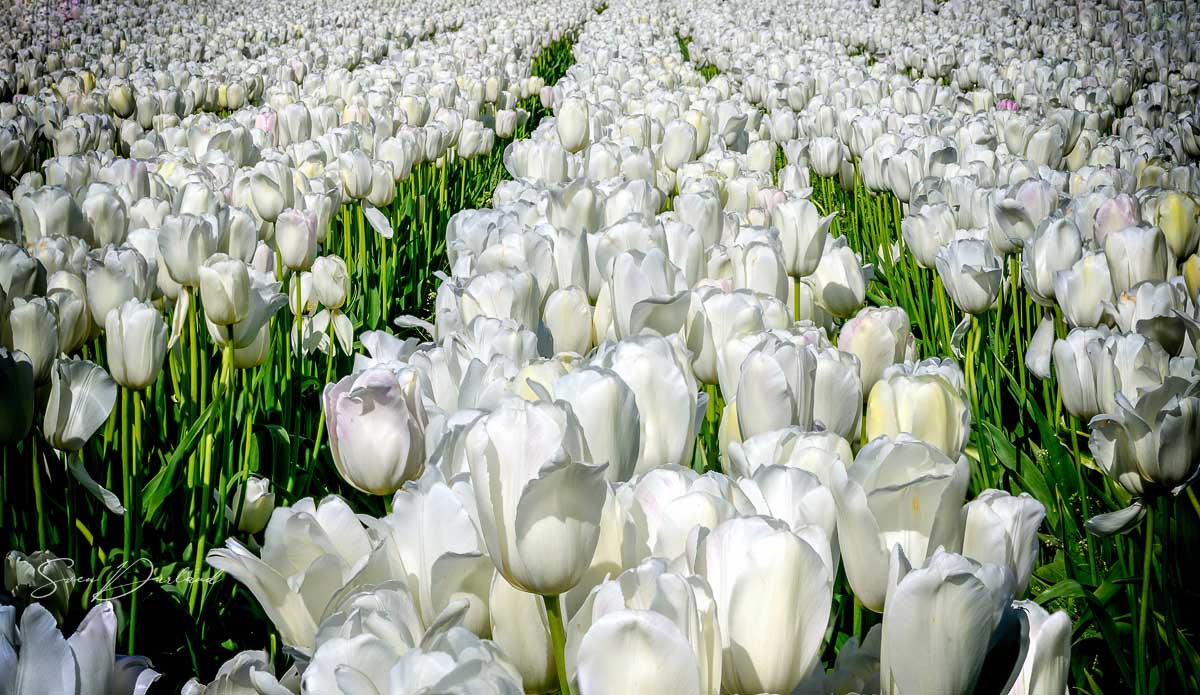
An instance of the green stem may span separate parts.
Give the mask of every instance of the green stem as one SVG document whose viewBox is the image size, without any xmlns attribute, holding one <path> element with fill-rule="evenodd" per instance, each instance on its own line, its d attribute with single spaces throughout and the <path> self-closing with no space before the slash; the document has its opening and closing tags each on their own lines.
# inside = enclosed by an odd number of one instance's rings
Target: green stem
<svg viewBox="0 0 1200 695">
<path fill-rule="evenodd" d="M 35 508 L 38 520 L 37 525 L 39 549 L 47 549 L 47 531 L 46 526 L 47 518 L 44 512 L 41 484 L 41 467 L 38 452 L 37 438 L 36 434 L 30 438 L 32 457 L 32 472 Z"/>
<path fill-rule="evenodd" d="M 565 636 L 563 618 L 559 595 L 547 595 L 542 597 L 546 607 L 553 652 L 561 695 L 571 695 L 570 685 L 566 669 L 565 654 Z"/>
<path fill-rule="evenodd" d="M 1139 610 L 1137 641 L 1135 648 L 1135 661 L 1137 665 L 1138 679 L 1138 692 L 1144 693 L 1149 691 L 1146 641 L 1147 637 L 1147 622 L 1154 537 L 1154 514 L 1151 507 L 1147 506 L 1144 546 L 1142 589 Z"/>
</svg>

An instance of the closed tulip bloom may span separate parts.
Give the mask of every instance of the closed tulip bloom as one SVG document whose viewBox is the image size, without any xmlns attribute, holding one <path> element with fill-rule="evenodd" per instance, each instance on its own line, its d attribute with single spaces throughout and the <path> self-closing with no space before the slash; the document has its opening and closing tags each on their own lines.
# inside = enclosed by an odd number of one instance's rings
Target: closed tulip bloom
<svg viewBox="0 0 1200 695">
<path fill-rule="evenodd" d="M 901 307 L 864 307 L 852 318 L 846 321 L 838 335 L 838 348 L 856 356 L 859 361 L 863 394 L 869 394 L 887 366 L 916 359 L 916 346 L 907 313 Z"/>
<path fill-rule="evenodd" d="M 171 279 L 185 287 L 199 287 L 199 268 L 218 248 L 218 233 L 214 218 L 207 216 L 184 215 L 167 217 L 163 222 L 158 239 L 159 251 Z"/>
<path fill-rule="evenodd" d="M 1139 497 L 1156 493 L 1178 494 L 1195 476 L 1200 465 L 1195 446 L 1196 433 L 1200 431 L 1200 379 L 1171 377 L 1157 388 L 1146 392 L 1134 403 L 1123 395 L 1117 395 L 1117 411 L 1092 418 L 1089 447 L 1099 468 L 1132 495 Z"/>
<path fill-rule="evenodd" d="M 1108 234 L 1104 248 L 1114 292 L 1119 294 L 1145 281 L 1158 282 L 1166 280 L 1172 271 L 1174 260 L 1164 234 L 1160 229 L 1152 227 L 1130 227 Z"/>
<path fill-rule="evenodd" d="M 814 423 L 819 423 L 827 430 L 849 440 L 858 434 L 863 411 L 863 386 L 860 376 L 860 366 L 858 358 L 853 354 L 834 348 L 816 349 L 816 368 L 812 416 Z"/>
<path fill-rule="evenodd" d="M 947 292 L 958 308 L 968 313 L 979 314 L 988 310 L 995 301 L 1004 279 L 1004 269 L 1001 260 L 987 242 L 977 239 L 959 239 L 950 243 L 939 252 L 936 259 L 938 274 Z"/>
<path fill-rule="evenodd" d="M 839 544 L 847 576 L 854 593 L 868 609 L 883 612 L 887 588 L 889 558 L 893 546 L 898 546 L 912 563 L 924 563 L 929 551 L 940 546 L 954 550 L 960 548 L 963 530 L 960 513 L 969 480 L 970 468 L 965 457 L 949 458 L 937 448 L 905 435 L 894 440 L 880 437 L 864 446 L 848 469 L 831 466 L 832 489 L 837 507 Z"/>
<path fill-rule="evenodd" d="M 934 268 L 937 254 L 946 245 L 954 240 L 957 229 L 954 213 L 946 203 L 938 203 L 924 205 L 912 211 L 901 220 L 901 233 L 905 243 L 919 265 L 923 268 Z"/>
<path fill-rule="evenodd" d="M 829 228 L 836 213 L 821 217 L 817 207 L 810 201 L 803 198 L 790 198 L 784 202 L 774 207 L 771 212 L 771 225 L 779 231 L 783 249 L 783 256 L 785 268 L 789 276 L 796 278 L 807 276 L 815 271 L 822 258 L 826 240 L 829 235 Z"/>
<path fill-rule="evenodd" d="M 151 305 L 136 299 L 131 299 L 110 311 L 105 321 L 105 329 L 108 363 L 112 378 L 121 386 L 135 390 L 142 390 L 154 383 L 162 369 L 166 351 L 168 330 L 167 325 L 160 312 Z"/>
<path fill-rule="evenodd" d="M 1057 378 L 1064 408 L 1072 415 L 1084 421 L 1088 420 L 1101 412 L 1099 397 L 1096 388 L 1097 380 L 1094 367 L 1093 354 L 1101 349 L 1100 344 L 1108 335 L 1108 328 L 1094 329 L 1077 328 L 1070 331 L 1066 337 L 1055 341 L 1052 350 L 1054 370 Z"/>
<path fill-rule="evenodd" d="M 548 352 L 554 354 L 573 352 L 584 356 L 592 347 L 592 307 L 584 290 L 574 285 L 567 287 L 560 287 L 548 295 L 544 304 L 541 325 L 544 330 L 549 347 Z"/>
<path fill-rule="evenodd" d="M 890 373 L 877 382 L 868 396 L 865 420 L 865 434 L 868 441 L 880 436 L 895 438 L 902 433 L 907 433 L 937 448 L 951 458 L 955 458 L 963 451 L 969 438 L 971 418 L 970 407 L 960 391 L 939 374 L 912 374 Z"/>
<path fill-rule="evenodd" d="M 721 683 L 723 693 L 790 693 L 819 663 L 819 652 L 831 610 L 833 571 L 822 556 L 828 553 L 828 540 L 820 530 L 801 538 L 783 523 L 762 516 L 728 520 L 701 537 L 692 564 L 693 572 L 709 581 L 716 606 L 722 649 Z"/>
<path fill-rule="evenodd" d="M 1038 530 L 1045 517 L 1045 507 L 1027 493 L 1014 496 L 1004 491 L 988 489 L 963 507 L 964 529 L 962 555 L 983 564 L 989 563 L 1008 568 L 1014 577 L 1014 596 L 1023 595 L 1029 584 L 1038 549 Z"/>
<path fill-rule="evenodd" d="M 1037 229 L 1029 241 L 1025 243 L 1021 257 L 1022 279 L 1031 298 L 1041 306 L 1053 306 L 1055 299 L 1054 281 L 1058 272 L 1071 269 L 1083 254 L 1082 238 L 1074 222 L 1065 217 L 1050 219 Z"/>
<path fill-rule="evenodd" d="M 806 280 L 813 289 L 820 304 L 836 317 L 850 316 L 866 302 L 866 280 L 860 260 L 850 247 L 844 237 L 831 237 L 826 243 L 822 257 L 816 269 Z"/>
<path fill-rule="evenodd" d="M 554 398 L 569 404 L 583 432 L 592 463 L 607 466 L 605 476 L 609 481 L 622 482 L 629 480 L 635 473 L 640 446 L 640 418 L 634 393 L 616 372 L 596 366 L 589 366 L 571 371 L 558 379 L 553 388 Z"/>
<path fill-rule="evenodd" d="M 72 353 L 80 347 L 90 338 L 93 326 L 92 319 L 86 300 L 86 292 L 77 276 L 70 275 L 78 281 L 72 283 L 76 288 L 62 287 L 54 287 L 48 290 L 45 298 L 54 304 L 58 327 L 59 349 L 62 353 Z"/>
<path fill-rule="evenodd" d="M 1155 389 L 1162 384 L 1171 373 L 1171 358 L 1167 351 L 1156 341 L 1136 333 L 1123 334 L 1115 332 L 1089 346 L 1088 356 L 1091 360 L 1096 383 L 1096 391 L 1100 412 L 1111 413 L 1117 410 L 1117 395 L 1122 394 L 1131 402 L 1136 402 L 1144 391 Z"/>
<path fill-rule="evenodd" d="M 810 347 L 803 347 L 767 332 L 743 360 L 734 399 L 738 401 L 738 426 L 743 438 L 749 438 L 761 433 L 794 425 L 810 430 L 813 422 L 813 404 L 817 373 L 817 351 Z"/>
<path fill-rule="evenodd" d="M 281 212 L 275 223 L 275 242 L 280 254 L 280 259 L 285 267 L 292 270 L 307 270 L 312 264 L 318 251 L 316 220 L 304 211 L 291 209 Z"/>
<path fill-rule="evenodd" d="M 13 299 L 11 309 L 6 322 L 2 323 L 4 343 L 9 349 L 22 352 L 29 358 L 35 382 L 41 383 L 50 375 L 52 366 L 59 353 L 59 339 L 57 305 L 43 297 L 35 297 L 29 300 L 18 298 Z"/>
<path fill-rule="evenodd" d="M 475 491 L 479 523 L 490 555 L 498 571 L 513 585 L 525 591 L 547 595 L 562 594 L 577 584 L 589 565 L 599 537 L 601 513 L 605 497 L 604 467 L 587 464 L 583 433 L 570 411 L 552 403 L 509 402 L 475 421 L 465 433 L 465 453 Z"/>
<path fill-rule="evenodd" d="M 275 506 L 275 495 L 270 490 L 270 483 L 266 478 L 252 475 L 242 484 L 235 485 L 224 511 L 226 520 L 232 525 L 236 524 L 237 530 L 244 533 L 256 534 L 267 526 Z"/>
<path fill-rule="evenodd" d="M 38 286 L 45 281 L 45 268 L 39 258 L 32 257 L 18 244 L 0 243 L 0 290 L 4 291 L 10 298 L 26 298 L 40 292 Z M 39 249 L 35 248 L 35 254 Z"/>
<path fill-rule="evenodd" d="M 282 211 L 292 207 L 295 201 L 295 186 L 292 181 L 291 172 L 286 165 L 276 162 L 262 162 L 253 169 L 250 175 L 250 184 L 251 204 L 260 218 L 267 222 L 274 223 Z"/>
<path fill-rule="evenodd" d="M 390 163 L 372 159 L 371 164 L 372 178 L 371 187 L 366 197 L 367 202 L 376 207 L 386 207 L 394 200 L 396 193 L 395 179 Z M 478 121 L 468 121 L 473 124 Z"/>
<path fill-rule="evenodd" d="M 702 578 L 669 572 L 666 561 L 652 558 L 605 581 L 592 590 L 567 627 L 566 657 L 568 673 L 576 672 L 581 693 L 648 692 L 691 693 L 695 695 L 716 695 L 720 692 L 722 659 L 716 606 L 709 586 Z"/>
<path fill-rule="evenodd" d="M 614 327 L 617 336 L 621 338 L 646 332 L 666 336 L 679 332 L 684 323 L 690 303 L 687 282 L 677 267 L 665 258 L 665 254 L 657 248 L 651 248 L 646 254 L 636 250 L 623 252 L 614 259 L 609 289 Z"/>
<path fill-rule="evenodd" d="M 248 265 L 244 262 L 221 253 L 211 255 L 201 267 L 199 273 L 200 294 L 205 315 L 212 323 L 223 326 L 235 324 L 247 317 L 249 309 L 251 286 Z"/>
<path fill-rule="evenodd" d="M 1020 629 L 1025 638 L 1024 659 L 1017 664 L 1019 671 L 1009 691 L 1012 695 L 1034 695 L 1067 692 L 1071 657 L 1072 627 L 1070 618 L 1064 610 L 1050 613 L 1033 601 L 1013 601 L 1011 610 L 1019 613 Z"/>
<path fill-rule="evenodd" d="M 92 229 L 96 245 L 117 244 L 123 243 L 129 230 L 126 204 L 113 188 L 99 183 L 90 190 L 82 205 L 82 212 Z"/>
<path fill-rule="evenodd" d="M 697 131 L 691 124 L 681 120 L 672 120 L 665 129 L 661 153 L 663 164 L 672 171 L 676 170 L 683 164 L 691 160 L 695 154 L 697 146 Z"/>
<path fill-rule="evenodd" d="M 103 368 L 89 361 L 59 359 L 54 362 L 51 372 L 51 388 L 42 423 L 42 432 L 49 444 L 60 451 L 73 452 L 79 451 L 109 417 L 116 400 L 116 384 Z"/>
<path fill-rule="evenodd" d="M 93 241 L 89 226 L 84 218 L 82 211 L 69 191 L 60 186 L 44 186 L 17 199 L 17 206 L 20 212 L 21 224 L 26 243 L 32 244 L 40 238 L 57 234 L 79 237 L 90 243 Z"/>
<path fill-rule="evenodd" d="M 1178 191 L 1166 190 L 1154 198 L 1153 209 L 1146 210 L 1147 218 L 1163 231 L 1168 245 L 1176 258 L 1184 258 L 1195 252 L 1200 241 L 1200 206 L 1192 195 Z"/>
<path fill-rule="evenodd" d="M 146 300 L 151 297 L 153 289 L 153 279 L 150 266 L 140 252 L 128 247 L 116 248 L 106 248 L 101 259 L 90 261 L 86 275 L 86 286 L 87 302 L 94 324 L 98 326 L 104 325 L 108 312 L 132 298 Z"/>
<path fill-rule="evenodd" d="M 882 693 L 958 693 L 973 692 L 992 638 L 1011 599 L 1014 580 L 1007 568 L 991 564 L 980 564 L 956 554 L 938 550 L 924 565 L 906 572 L 905 567 L 893 568 L 899 575 L 884 612 L 880 672 Z M 907 564 L 901 557 L 896 563 Z"/>
<path fill-rule="evenodd" d="M 340 475 L 353 487 L 369 494 L 384 495 L 394 493 L 406 481 L 418 478 L 425 466 L 425 430 L 428 420 L 420 393 L 420 381 L 415 370 L 406 368 L 397 371 L 384 367 L 376 367 L 345 377 L 334 384 L 327 385 L 323 393 L 324 411 L 335 464 Z"/>
<path fill-rule="evenodd" d="M 697 193 L 683 193 L 675 198 L 673 209 L 680 220 L 690 225 L 700 233 L 706 248 L 720 242 L 723 222 L 720 198 L 716 195 L 708 191 Z"/>
<path fill-rule="evenodd" d="M 318 301 L 327 308 L 333 310 L 340 309 L 345 303 L 349 289 L 349 276 L 346 262 L 339 256 L 323 256 L 316 259 L 312 265 L 313 290 Z"/>
<path fill-rule="evenodd" d="M 762 241 L 752 241 L 745 244 L 737 243 L 728 248 L 733 271 L 733 285 L 735 289 L 747 289 L 771 296 L 782 301 L 787 299 L 792 289 L 780 251 L 776 245 Z"/>
<path fill-rule="evenodd" d="M 593 363 L 611 369 L 633 390 L 639 415 L 641 447 L 637 469 L 641 473 L 667 463 L 687 465 L 692 459 L 697 429 L 697 385 L 684 348 L 676 339 L 666 339 L 653 336 L 637 336 L 600 349 Z"/>
<path fill-rule="evenodd" d="M 10 406 L 10 415 L 0 422 L 0 443 L 7 444 L 18 442 L 24 438 L 32 426 L 34 411 L 34 376 L 32 362 L 25 353 L 0 347 L 0 391 L 8 395 Z"/>
<path fill-rule="evenodd" d="M 564 150 L 573 153 L 579 152 L 587 145 L 590 128 L 588 102 L 583 98 L 565 98 L 555 114 L 556 131 Z"/>
<path fill-rule="evenodd" d="M 342 191 L 345 198 L 361 201 L 367 197 L 371 190 L 373 179 L 373 172 L 370 158 L 360 150 L 351 150 L 338 156 L 337 162 Z"/>
<path fill-rule="evenodd" d="M 1097 205 L 1091 217 L 1090 236 L 1100 248 L 1104 247 L 1109 234 L 1137 225 L 1141 221 L 1141 216 L 1138 202 L 1136 198 L 1126 193 L 1122 193 L 1112 197 L 1104 197 Z M 1103 196 L 1101 192 L 1096 194 Z"/>
<path fill-rule="evenodd" d="M 1097 327 L 1103 318 L 1105 305 L 1111 303 L 1114 297 L 1114 287 L 1105 253 L 1086 253 L 1067 270 L 1058 271 L 1054 277 L 1054 296 L 1067 321 L 1071 326 L 1082 327 Z"/>
</svg>

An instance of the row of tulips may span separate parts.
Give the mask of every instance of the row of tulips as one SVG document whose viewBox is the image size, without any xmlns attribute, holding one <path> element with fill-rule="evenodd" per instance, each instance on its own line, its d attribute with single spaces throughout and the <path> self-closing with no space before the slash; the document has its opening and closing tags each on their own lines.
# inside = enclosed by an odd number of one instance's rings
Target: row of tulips
<svg viewBox="0 0 1200 695">
<path fill-rule="evenodd" d="M 0 685 L 36 693 L 55 660 L 79 665 L 59 689 L 143 691 L 162 681 L 143 658 L 115 658 L 181 629 L 147 610 L 186 616 L 184 692 L 293 693 L 884 693 L 1188 691 L 1200 686 L 1184 549 L 1200 530 L 1194 493 L 1200 420 L 1196 86 L 1197 49 L 1166 40 L 1200 22 L 1184 3 L 918 7 L 904 1 L 854 9 L 800 0 L 734 6 L 704 1 L 600 6 L 558 2 L 467 17 L 447 3 L 420 9 L 436 20 L 358 33 L 346 24 L 385 7 L 334 11 L 331 35 L 299 26 L 257 34 L 235 55 L 224 30 L 189 51 L 196 72 L 136 71 L 111 58 L 113 33 L 13 60 L 11 90 L 38 96 L 14 101 L 8 162 L 15 162 L 6 251 L 5 380 L 29 395 L 4 452 L 15 547 L 59 550 L 111 581 L 84 586 L 83 600 L 102 599 L 66 641 L 79 576 L 52 553 L 9 554 L 5 585 L 23 609 L 0 612 Z M 122 56 L 149 65 L 182 47 L 151 37 Z M 73 477 L 61 495 L 46 484 L 61 458 Z M 1196 514 L 1167 498 L 1187 493 Z M 125 571 L 145 560 L 154 577 Z"/>
</svg>

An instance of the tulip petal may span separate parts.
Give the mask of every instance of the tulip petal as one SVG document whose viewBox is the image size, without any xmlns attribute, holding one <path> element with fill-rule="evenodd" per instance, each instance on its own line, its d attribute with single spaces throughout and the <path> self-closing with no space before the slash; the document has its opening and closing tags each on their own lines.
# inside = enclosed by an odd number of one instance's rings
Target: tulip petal
<svg viewBox="0 0 1200 695">
<path fill-rule="evenodd" d="M 1141 501 L 1137 500 L 1126 508 L 1113 512 L 1097 515 L 1085 522 L 1085 526 L 1088 531 L 1099 536 L 1108 536 L 1127 533 L 1139 524 L 1147 512 Z"/>
<path fill-rule="evenodd" d="M 123 515 L 127 512 L 116 495 L 102 486 L 92 478 L 84 466 L 77 452 L 72 452 L 67 459 L 67 469 L 84 487 L 88 491 L 101 501 L 110 512 L 119 515 Z"/>
<path fill-rule="evenodd" d="M 527 484 L 517 505 L 515 524 L 517 549 L 528 576 L 519 579 L 537 584 L 526 587 L 542 594 L 560 594 L 575 586 L 591 561 L 599 536 L 601 515 L 607 485 L 603 475 L 605 467 L 567 462 L 544 467 L 538 477 Z"/>
<path fill-rule="evenodd" d="M 365 218 L 376 232 L 384 238 L 389 239 L 393 237 L 394 232 L 386 216 L 374 206 L 367 202 L 363 201 L 361 205 Z"/>
<path fill-rule="evenodd" d="M 104 601 L 90 610 L 68 641 L 68 645 L 74 655 L 80 688 L 77 692 L 81 695 L 102 695 L 109 691 L 114 665 L 113 656 L 116 646 L 117 621 L 113 605 L 110 601 Z"/>
<path fill-rule="evenodd" d="M 53 616 L 41 604 L 33 603 L 25 609 L 21 617 L 20 630 L 21 645 L 20 658 L 16 673 L 15 695 L 37 695 L 43 693 L 76 693 L 77 677 L 76 662 L 67 640 L 63 637 Z"/>
</svg>

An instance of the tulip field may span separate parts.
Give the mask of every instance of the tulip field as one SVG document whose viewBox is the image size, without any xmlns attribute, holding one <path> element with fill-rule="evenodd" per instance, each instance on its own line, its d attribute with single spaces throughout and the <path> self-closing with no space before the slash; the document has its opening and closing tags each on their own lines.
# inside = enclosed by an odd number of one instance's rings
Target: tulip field
<svg viewBox="0 0 1200 695">
<path fill-rule="evenodd" d="M 1178 0 L 531 0 L 527 2 L 16 0 L 0 18 L 0 642 L 0 695 L 703 695 L 1200 693 L 1200 498 L 1200 41 L 1200 5 Z"/>
</svg>

